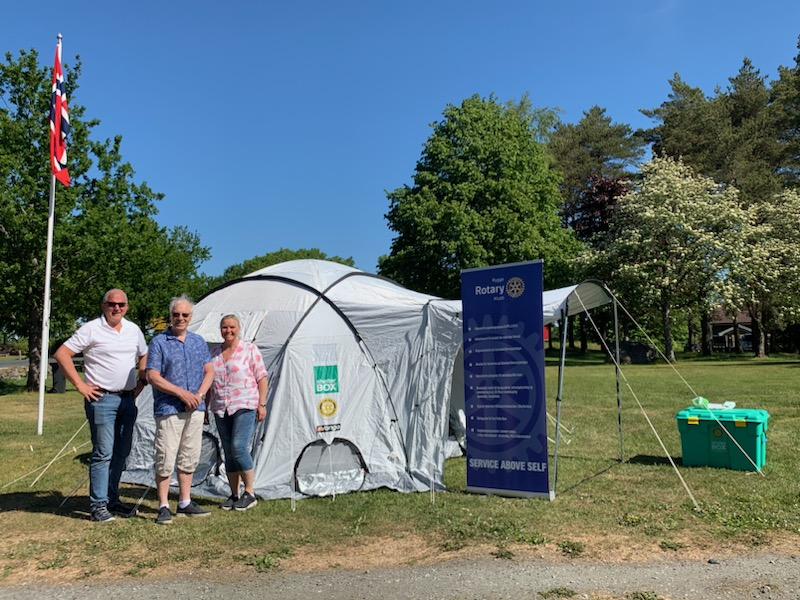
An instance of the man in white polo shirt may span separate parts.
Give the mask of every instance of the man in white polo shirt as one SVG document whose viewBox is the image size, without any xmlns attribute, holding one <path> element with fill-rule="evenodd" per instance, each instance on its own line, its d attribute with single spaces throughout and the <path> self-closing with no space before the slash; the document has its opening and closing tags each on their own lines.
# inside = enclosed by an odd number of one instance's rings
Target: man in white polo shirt
<svg viewBox="0 0 800 600">
<path fill-rule="evenodd" d="M 127 297 L 124 291 L 112 288 L 104 296 L 101 304 L 102 316 L 84 324 L 57 350 L 54 356 L 65 375 L 83 397 L 93 445 L 89 466 L 91 520 L 99 522 L 114 521 L 113 513 L 128 517 L 135 514 L 135 508 L 122 503 L 119 498 L 119 482 L 131 447 L 134 424 L 137 416 L 135 398 L 146 384 L 145 373 L 147 346 L 143 333 L 137 325 L 124 318 L 128 308 Z M 85 380 L 77 372 L 72 359 L 77 353 L 83 353 Z"/>
</svg>

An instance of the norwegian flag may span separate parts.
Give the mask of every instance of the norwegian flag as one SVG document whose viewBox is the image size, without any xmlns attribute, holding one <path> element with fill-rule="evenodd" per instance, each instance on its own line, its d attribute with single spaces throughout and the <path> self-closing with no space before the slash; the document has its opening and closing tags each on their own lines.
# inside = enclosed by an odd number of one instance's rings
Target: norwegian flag
<svg viewBox="0 0 800 600">
<path fill-rule="evenodd" d="M 59 33 L 56 50 L 52 86 L 52 93 L 50 113 L 50 157 L 52 172 L 56 179 L 66 186 L 70 186 L 70 180 L 67 168 L 67 156 L 66 139 L 70 129 L 67 100 L 61 63 L 61 37 Z"/>
</svg>

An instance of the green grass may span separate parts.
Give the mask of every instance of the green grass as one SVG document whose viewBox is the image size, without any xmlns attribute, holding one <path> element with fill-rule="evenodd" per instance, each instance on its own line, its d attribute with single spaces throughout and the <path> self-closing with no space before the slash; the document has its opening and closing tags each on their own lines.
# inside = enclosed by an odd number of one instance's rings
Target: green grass
<svg viewBox="0 0 800 600">
<path fill-rule="evenodd" d="M 272 570 L 302 553 L 336 555 L 340 549 L 421 539 L 441 556 L 454 556 L 469 549 L 512 560 L 527 548 L 568 556 L 575 560 L 600 557 L 620 544 L 662 556 L 679 557 L 698 548 L 747 547 L 789 538 L 795 547 L 800 539 L 800 480 L 797 476 L 797 441 L 800 430 L 800 361 L 795 355 L 756 359 L 728 356 L 709 359 L 686 355 L 674 368 L 665 364 L 623 366 L 622 405 L 624 461 L 620 462 L 614 371 L 596 352 L 585 356 L 570 356 L 565 374 L 561 418 L 571 433 L 563 432 L 559 452 L 555 501 L 489 497 L 465 493 L 466 469 L 464 458 L 448 459 L 444 474 L 447 493 L 405 494 L 382 490 L 298 501 L 294 513 L 289 500 L 260 501 L 257 507 L 244 513 L 216 511 L 207 519 L 179 521 L 167 528 L 154 525 L 156 502 L 152 489 L 146 494 L 141 517 L 100 526 L 86 521 L 87 486 L 82 484 L 62 508 L 58 506 L 85 479 L 89 433 L 85 427 L 69 445 L 67 455 L 55 462 L 35 485 L 30 485 L 39 471 L 84 423 L 82 400 L 71 390 L 62 395 L 47 394 L 43 436 L 36 436 L 38 394 L 22 392 L 22 382 L 4 381 L 0 390 L 0 526 L 0 581 L 17 581 L 23 574 L 73 580 L 118 576 L 135 578 L 173 570 L 250 572 Z M 681 447 L 675 417 L 698 394 L 714 402 L 733 400 L 742 408 L 763 408 L 770 413 L 763 478 L 759 473 L 680 465 Z M 643 415 L 638 402 L 649 416 L 701 509 L 697 511 Z M 549 356 L 546 371 L 549 413 L 555 416 L 556 362 Z M 122 486 L 126 501 L 135 503 L 146 490 L 140 486 Z M 218 500 L 200 498 L 199 504 L 214 509 Z M 348 566 L 344 558 L 330 561 L 331 566 Z"/>
</svg>

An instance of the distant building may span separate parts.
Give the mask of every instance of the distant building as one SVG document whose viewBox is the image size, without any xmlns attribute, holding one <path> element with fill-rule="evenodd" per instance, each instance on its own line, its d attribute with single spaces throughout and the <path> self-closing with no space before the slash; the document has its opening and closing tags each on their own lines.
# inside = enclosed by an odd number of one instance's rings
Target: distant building
<svg viewBox="0 0 800 600">
<path fill-rule="evenodd" d="M 735 332 L 738 328 L 742 351 L 752 351 L 752 320 L 748 311 L 741 311 L 733 317 L 722 307 L 718 307 L 713 310 L 712 317 L 712 348 L 714 352 L 730 352 L 736 350 L 736 341 Z"/>
</svg>

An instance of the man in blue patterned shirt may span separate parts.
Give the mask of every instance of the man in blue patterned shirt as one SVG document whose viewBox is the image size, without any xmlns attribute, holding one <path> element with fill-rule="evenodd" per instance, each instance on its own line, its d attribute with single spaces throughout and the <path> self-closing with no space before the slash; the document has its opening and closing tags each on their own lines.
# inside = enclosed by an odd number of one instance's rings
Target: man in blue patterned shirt
<svg viewBox="0 0 800 600">
<path fill-rule="evenodd" d="M 154 412 L 156 423 L 155 447 L 156 453 L 155 477 L 160 509 L 155 523 L 166 524 L 173 522 L 168 500 L 171 476 L 176 466 L 179 489 L 179 502 L 175 513 L 180 516 L 207 516 L 210 512 L 200 508 L 190 497 L 193 474 L 199 462 L 205 413 L 205 395 L 211 386 L 214 374 L 210 353 L 206 341 L 199 335 L 188 331 L 194 305 L 186 296 L 174 297 L 170 304 L 170 326 L 151 341 L 147 357 L 147 380 L 153 386 Z"/>
</svg>

